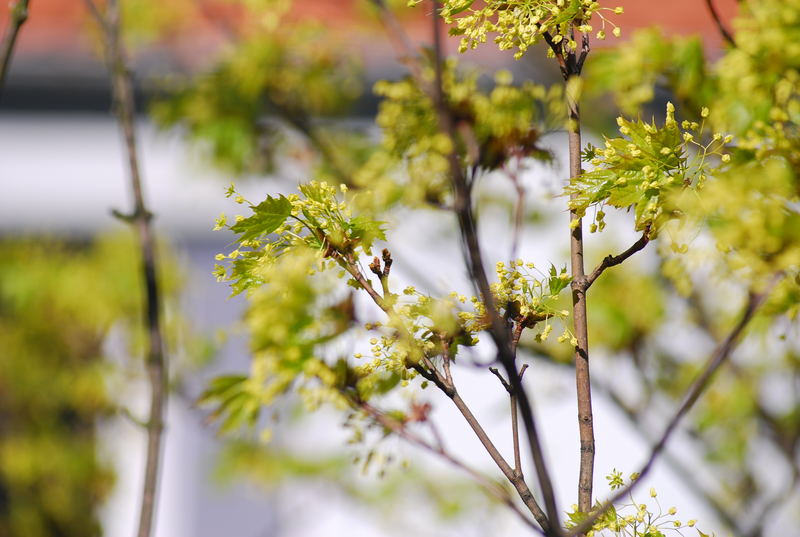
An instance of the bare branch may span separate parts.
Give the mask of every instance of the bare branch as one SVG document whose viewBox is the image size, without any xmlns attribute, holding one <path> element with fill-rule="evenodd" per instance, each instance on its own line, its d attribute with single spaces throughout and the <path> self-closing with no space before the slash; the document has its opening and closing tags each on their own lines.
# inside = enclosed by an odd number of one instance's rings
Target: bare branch
<svg viewBox="0 0 800 537">
<path fill-rule="evenodd" d="M 414 445 L 439 456 L 454 466 L 465 472 L 478 482 L 493 496 L 507 506 L 529 527 L 538 533 L 543 534 L 541 529 L 519 508 L 507 491 L 479 472 L 462 462 L 446 451 L 441 444 L 441 439 L 437 440 L 437 447 L 431 444 L 408 429 L 405 424 L 381 412 L 365 402 L 354 402 L 354 405 L 361 409 L 382 426 L 390 430 L 408 442 Z"/>
<path fill-rule="evenodd" d="M 29 10 L 29 0 L 18 0 L 15 2 L 11 2 L 9 6 L 9 22 L 6 34 L 0 47 L 0 92 L 4 86 L 6 78 L 10 65 L 14 49 L 19 32 L 23 24 L 27 21 Z"/>
<path fill-rule="evenodd" d="M 727 506 L 716 500 L 713 493 L 708 490 L 700 480 L 696 472 L 684 464 L 682 460 L 671 455 L 667 450 L 660 456 L 680 478 L 697 496 L 701 497 L 705 504 L 713 510 L 715 515 L 729 528 L 739 535 L 743 535 L 744 531 L 733 517 L 727 510 Z M 619 393 L 610 384 L 593 382 L 610 399 L 629 421 L 646 442 L 654 445 L 655 439 L 646 430 L 644 421 L 650 419 L 640 413 L 640 405 L 633 406 L 628 404 L 621 398 Z"/>
<path fill-rule="evenodd" d="M 522 500 L 542 527 L 546 535 L 552 535 L 548 517 L 538 504 L 521 474 L 516 472 L 502 456 L 470 409 L 458 393 L 454 392 L 451 398 L 453 402 L 472 429 L 492 459 L 504 475 L 518 492 Z"/>
<path fill-rule="evenodd" d="M 710 356 L 703 369 L 689 388 L 682 402 L 669 422 L 659 439 L 653 446 L 645 463 L 638 473 L 639 477 L 628 485 L 619 490 L 613 497 L 605 502 L 590 516 L 569 532 L 568 537 L 581 534 L 588 530 L 597 519 L 604 514 L 606 510 L 619 500 L 630 493 L 633 489 L 651 469 L 656 460 L 663 450 L 682 419 L 690 410 L 708 386 L 714 374 L 727 360 L 736 346 L 744 330 L 776 284 L 781 280 L 784 274 L 778 273 L 772 280 L 765 290 L 759 293 L 751 293 L 740 319 L 731 331 Z"/>
<path fill-rule="evenodd" d="M 527 396 L 516 369 L 516 362 L 511 347 L 509 334 L 504 321 L 498 314 L 483 263 L 481 250 L 471 205 L 471 194 L 464 172 L 459 162 L 457 154 L 453 151 L 449 155 L 448 161 L 455 194 L 454 205 L 462 237 L 467 266 L 472 280 L 482 299 L 491 321 L 490 334 L 497 348 L 499 360 L 509 377 L 509 382 L 519 397 L 520 409 L 527 434 L 531 453 L 544 500 L 547 517 L 543 528 L 547 535 L 556 535 L 560 533 L 559 517 L 552 482 L 547 468 L 530 401 Z M 443 85 L 442 37 L 438 18 L 439 4 L 437 0 L 432 0 L 433 60 L 434 58 L 435 82 L 432 97 L 438 120 L 440 130 L 453 140 L 456 132 L 451 112 L 446 104 Z"/>
<path fill-rule="evenodd" d="M 136 230 L 141 254 L 145 304 L 144 311 L 148 337 L 147 368 L 151 391 L 150 410 L 147 426 L 147 451 L 138 530 L 137 537 L 151 537 L 158 487 L 158 481 L 167 394 L 167 359 L 164 349 L 161 315 L 161 299 L 157 275 L 157 259 L 154 235 L 151 225 L 152 216 L 145 203 L 139 164 L 135 128 L 135 116 L 132 77 L 125 56 L 121 39 L 119 7 L 116 0 L 108 0 L 105 13 L 101 13 L 92 0 L 86 0 L 87 6 L 103 31 L 106 62 L 111 77 L 114 108 L 125 142 L 129 177 L 134 201 L 134 210 L 128 218 Z"/>
<path fill-rule="evenodd" d="M 648 227 L 644 232 L 642 236 L 629 248 L 617 256 L 608 255 L 601 262 L 584 281 L 584 290 L 588 289 L 601 274 L 607 269 L 620 264 L 636 253 L 642 250 L 649 243 L 650 239 L 649 235 L 650 231 Z"/>
<path fill-rule="evenodd" d="M 736 46 L 735 40 L 732 35 L 725 26 L 721 19 L 720 15 L 715 6 L 713 0 L 705 0 L 706 5 L 708 10 L 712 17 L 721 35 L 726 42 L 732 46 Z"/>
<path fill-rule="evenodd" d="M 521 457 L 519 439 L 518 414 L 518 407 L 517 396 L 513 389 L 496 368 L 489 368 L 490 372 L 496 376 L 509 394 L 510 402 L 511 421 L 512 429 L 512 440 L 514 455 L 514 474 L 521 479 L 523 478 L 521 461 Z M 520 380 L 529 366 L 524 363 L 519 372 Z"/>
<path fill-rule="evenodd" d="M 510 261 L 516 260 L 518 253 L 519 246 L 524 220 L 524 213 L 525 189 L 519 177 L 518 170 L 516 169 L 513 171 L 506 170 L 506 171 L 515 188 L 516 197 L 514 211 L 514 221 L 512 233 L 512 240 L 510 252 Z M 519 165 L 520 160 L 517 160 L 517 168 Z"/>
<path fill-rule="evenodd" d="M 570 210 L 570 252 L 574 332 L 577 343 L 574 352 L 580 446 L 580 455 L 578 493 L 578 506 L 583 513 L 591 510 L 594 468 L 595 446 L 591 392 L 586 294 L 585 286 L 584 247 L 582 220 L 575 210 Z M 569 155 L 569 172 L 572 179 L 576 178 L 582 173 L 581 164 L 581 120 L 579 103 L 574 95 L 567 93 L 567 101 L 569 120 L 568 133 Z M 569 52 L 563 63 L 562 73 L 567 84 L 572 77 L 579 77 L 583 63 L 589 50 L 588 37 L 584 33 L 583 46 L 580 60 L 576 60 L 575 52 Z M 571 201 L 577 195 L 573 193 L 570 197 Z"/>
</svg>

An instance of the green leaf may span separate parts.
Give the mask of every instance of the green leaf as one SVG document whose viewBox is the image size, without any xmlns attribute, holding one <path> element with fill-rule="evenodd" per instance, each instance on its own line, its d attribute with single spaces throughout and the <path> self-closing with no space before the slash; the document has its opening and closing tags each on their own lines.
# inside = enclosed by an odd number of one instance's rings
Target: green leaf
<svg viewBox="0 0 800 537">
<path fill-rule="evenodd" d="M 350 230 L 350 235 L 352 239 L 360 243 L 362 247 L 365 251 L 369 250 L 375 240 L 386 240 L 385 230 L 383 228 L 384 222 L 375 221 L 363 216 L 356 216 L 347 223 Z"/>
<path fill-rule="evenodd" d="M 454 6 L 449 9 L 445 15 L 450 16 L 456 15 L 470 8 L 474 2 L 472 0 L 468 0 L 459 5 Z"/>
<path fill-rule="evenodd" d="M 282 195 L 276 198 L 269 197 L 257 206 L 251 206 L 255 214 L 231 226 L 231 230 L 241 235 L 240 241 L 247 240 L 272 233 L 285 222 L 291 213 L 292 205 L 290 201 Z"/>
<path fill-rule="evenodd" d="M 230 395 L 230 392 L 235 392 L 238 387 L 249 378 L 245 375 L 224 375 L 213 379 L 198 400 L 198 404 L 202 405 L 210 403 L 216 400 L 224 399 Z"/>
</svg>

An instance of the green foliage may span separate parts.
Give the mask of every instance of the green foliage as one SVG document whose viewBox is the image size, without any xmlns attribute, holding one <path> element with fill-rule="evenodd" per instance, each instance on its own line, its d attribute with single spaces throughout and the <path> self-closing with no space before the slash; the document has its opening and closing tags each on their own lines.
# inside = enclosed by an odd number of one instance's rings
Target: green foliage
<svg viewBox="0 0 800 537">
<path fill-rule="evenodd" d="M 739 163 L 726 172 L 708 181 L 702 196 L 681 196 L 681 205 L 690 217 L 683 228 L 693 229 L 692 222 L 704 221 L 718 251 L 715 267 L 719 273 L 735 274 L 740 278 L 766 283 L 778 271 L 794 273 L 800 265 L 800 211 L 797 206 L 799 181 L 794 168 L 783 158 L 775 157 L 762 161 L 750 161 Z"/>
<path fill-rule="evenodd" d="M 570 207 L 582 217 L 590 205 L 597 204 L 621 208 L 634 207 L 636 231 L 648 230 L 652 237 L 656 235 L 667 219 L 675 217 L 675 211 L 682 208 L 668 206 L 671 192 L 689 187 L 702 188 L 707 176 L 718 173 L 719 168 L 710 161 L 712 156 L 718 156 L 723 164 L 730 161 L 730 155 L 721 153 L 724 145 L 732 140 L 717 133 L 705 145 L 695 138 L 702 139 L 703 125 L 686 121 L 679 126 L 674 116 L 674 106 L 668 102 L 665 125 L 659 128 L 654 122 L 630 121 L 618 117 L 619 130 L 623 137 L 610 139 L 606 138 L 604 150 L 588 146 L 583 157 L 597 168 L 573 179 L 565 191 L 571 194 Z M 603 218 L 604 213 L 599 211 L 596 228 L 602 230 L 605 225 Z"/>
<path fill-rule="evenodd" d="M 137 294 L 129 290 L 138 288 L 135 259 L 130 241 L 109 238 L 90 245 L 70 247 L 52 240 L 3 240 L 0 267 L 0 346 L 3 350 L 0 371 L 0 534 L 36 537 L 101 535 L 95 511 L 110 492 L 114 480 L 111 471 L 96 455 L 96 422 L 112 413 L 114 407 L 105 385 L 110 366 L 103 359 L 103 341 L 108 330 L 115 324 L 128 324 L 138 318 L 139 302 Z"/>
<path fill-rule="evenodd" d="M 359 271 L 358 258 L 370 254 L 374 241 L 386 239 L 381 224 L 363 215 L 354 215 L 348 205 L 357 205 L 356 197 L 371 195 L 367 190 L 352 194 L 342 185 L 343 202 L 332 185 L 313 181 L 299 187 L 301 195 L 270 197 L 258 205 L 250 204 L 253 215 L 239 218 L 228 228 L 239 235 L 238 247 L 231 253 L 216 256 L 233 262 L 228 270 L 220 264 L 216 273 L 220 279 L 231 281 L 234 292 L 248 291 L 251 304 L 247 317 L 254 360 L 250 376 L 219 377 L 208 389 L 201 402 L 216 406 L 215 415 L 224 418 L 222 430 L 233 430 L 244 424 L 256 424 L 262 406 L 271 404 L 291 389 L 300 394 L 307 407 L 315 408 L 324 402 L 351 407 L 409 385 L 422 362 L 455 359 L 459 347 L 477 344 L 477 333 L 487 328 L 485 308 L 476 297 L 471 299 L 473 310 L 461 310 L 467 298 L 454 293 L 450 299 L 433 298 L 409 286 L 400 294 L 393 293 L 382 279 L 383 295 L 379 296 Z M 551 318 L 565 319 L 569 313 L 554 306 L 571 279 L 552 265 L 547 276 L 535 278 L 533 264 L 518 261 L 509 269 L 498 263 L 498 282 L 491 287 L 502 314 L 522 327 L 531 328 L 543 323 L 536 337 L 544 341 L 552 330 Z M 326 353 L 328 345 L 358 324 L 352 300 L 330 275 L 338 268 L 340 277 L 350 273 L 349 286 L 368 291 L 387 317 L 383 322 L 367 322 L 363 328 L 376 334 L 368 339 L 372 358 L 366 361 L 360 351 L 348 357 Z M 575 340 L 567 328 L 558 341 Z M 228 191 L 240 203 L 247 202 L 232 189 Z M 384 249 L 384 262 L 391 259 Z M 223 217 L 217 226 L 227 226 Z M 404 411 L 396 419 L 406 420 Z"/>
<path fill-rule="evenodd" d="M 399 201 L 415 206 L 425 202 L 441 207 L 449 198 L 449 155 L 455 148 L 462 166 L 491 170 L 500 168 L 513 156 L 524 156 L 547 160 L 550 154 L 540 147 L 540 137 L 548 130 L 562 127 L 565 119 L 562 103 L 563 93 L 557 85 L 548 89 L 529 82 L 514 87 L 511 74 L 506 71 L 496 72 L 494 88 L 487 92 L 480 89 L 477 71 L 460 74 L 455 60 L 449 60 L 444 64 L 443 85 L 446 105 L 457 119 L 456 139 L 452 140 L 440 130 L 436 110 L 429 93 L 419 87 L 417 81 L 410 77 L 397 82 L 379 81 L 375 86 L 375 93 L 383 98 L 375 122 L 382 130 L 381 144 L 354 176 L 354 184 L 371 189 L 377 208 Z M 434 70 L 429 65 L 422 73 L 424 84 L 434 83 Z"/>
<path fill-rule="evenodd" d="M 386 239 L 381 223 L 364 216 L 354 216 L 346 203 L 337 199 L 335 188 L 326 183 L 313 181 L 300 187 L 301 195 L 293 194 L 288 197 L 268 198 L 257 205 L 249 204 L 254 214 L 248 217 L 238 216 L 230 229 L 239 235 L 239 248 L 228 254 L 217 254 L 217 260 L 233 260 L 232 270 L 227 275 L 223 265 L 218 265 L 215 272 L 219 278 L 233 281 L 233 289 L 237 293 L 268 282 L 268 275 L 273 273 L 271 265 L 283 254 L 295 252 L 313 251 L 320 259 L 318 270 L 335 267 L 343 257 L 356 257 L 362 254 L 369 255 L 374 241 Z M 309 265 L 301 272 L 305 275 L 314 272 L 316 264 L 305 258 Z M 217 228 L 226 227 L 226 220 L 224 214 L 217 220 Z M 245 203 L 244 197 L 236 196 L 237 203 Z M 269 240 L 272 232 L 278 236 L 278 240 Z M 348 189 L 342 184 L 340 188 L 344 194 Z"/>
<path fill-rule="evenodd" d="M 611 350 L 618 358 L 620 352 L 629 349 L 639 341 L 656 333 L 666 319 L 666 304 L 668 293 L 649 273 L 623 265 L 599 278 L 591 288 L 592 300 L 588 302 L 589 327 L 589 336 L 594 345 Z"/>
<path fill-rule="evenodd" d="M 707 71 L 702 43 L 698 37 L 665 37 L 658 28 L 635 31 L 625 45 L 593 52 L 591 61 L 586 64 L 586 88 L 588 94 L 611 93 L 617 105 L 625 115 L 635 116 L 641 113 L 643 105 L 653 101 L 657 87 L 666 85 L 685 108 L 684 113 L 691 111 L 691 117 L 699 116 L 701 108 L 714 97 L 711 85 L 713 79 Z"/>
<path fill-rule="evenodd" d="M 209 71 L 184 80 L 171 80 L 168 85 L 169 97 L 153 105 L 152 116 L 163 127 L 181 126 L 191 138 L 209 149 L 215 163 L 236 173 L 269 171 L 275 167 L 275 152 L 283 138 L 281 130 L 266 118 L 272 116 L 312 139 L 315 144 L 330 145 L 330 134 L 315 125 L 313 118 L 336 115 L 346 111 L 360 92 L 359 70 L 356 64 L 338 53 L 339 45 L 320 46 L 320 41 L 328 39 L 324 28 L 311 23 L 287 25 L 282 17 L 283 9 L 279 9 L 269 18 L 245 10 L 245 20 L 251 21 L 234 45 L 225 48 L 221 57 Z"/>
</svg>

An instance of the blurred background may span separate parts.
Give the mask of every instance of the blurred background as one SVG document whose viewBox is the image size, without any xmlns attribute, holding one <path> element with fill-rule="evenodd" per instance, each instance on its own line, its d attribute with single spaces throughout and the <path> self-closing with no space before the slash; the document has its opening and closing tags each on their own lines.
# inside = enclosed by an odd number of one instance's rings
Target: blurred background
<svg viewBox="0 0 800 537">
<path fill-rule="evenodd" d="M 237 210 L 223 194 L 231 180 L 249 200 L 290 190 L 321 165 L 327 142 L 310 135 L 308 125 L 330 124 L 368 138 L 379 133 L 372 120 L 379 102 L 370 89 L 377 79 L 398 79 L 405 73 L 367 1 L 232 2 L 207 0 L 125 1 L 124 23 L 136 85 L 137 125 L 146 195 L 161 242 L 172 377 L 156 528 L 157 537 L 396 535 L 521 535 L 526 533 L 498 507 L 487 517 L 486 499 L 464 477 L 400 444 L 388 449 L 413 462 L 412 470 L 389 470 L 384 478 L 349 463 L 358 454 L 348 448 L 336 414 L 323 411 L 311 418 L 292 417 L 275 425 L 269 449 L 240 438 L 220 437 L 195 402 L 214 375 L 249 370 L 247 339 L 239 323 L 246 304 L 212 276 L 216 253 L 224 251 L 233 237 L 211 229 L 218 214 Z M 100 57 L 97 31 L 81 1 L 33 0 L 0 99 L 0 329 L 0 536 L 128 536 L 134 532 L 144 461 L 145 434 L 127 415 L 145 417 L 148 397 L 141 359 L 140 302 L 137 252 L 129 229 L 111 216 L 111 209 L 128 210 L 131 201 L 119 128 L 110 112 L 109 78 Z M 532 385 L 547 438 L 547 453 L 560 482 L 560 506 L 570 505 L 577 472 L 576 440 L 572 371 L 560 364 L 543 361 Z M 399 213 L 393 238 L 400 258 L 398 279 L 441 291 L 454 284 L 468 290 L 465 277 L 435 276 L 460 254 L 448 222 L 432 214 L 409 221 Z M 722 39 L 703 2 L 619 0 L 626 13 L 617 18 L 626 38 L 638 28 L 658 26 L 663 35 L 698 35 L 708 58 L 719 56 Z M 658 486 L 663 507 L 675 506 L 714 529 L 735 525 L 695 482 L 702 454 L 686 437 L 673 445 L 673 463 L 663 461 L 649 479 Z M 597 489 L 605 491 L 602 476 L 616 467 L 630 473 L 647 452 L 649 439 L 634 416 L 600 388 L 595 411 L 599 441 Z M 527 200 L 534 215 L 528 238 L 542 236 L 544 220 L 557 228 L 567 216 L 547 202 L 566 176 L 564 156 L 557 152 L 554 166 L 532 171 Z M 485 46 L 466 55 L 466 61 L 485 69 L 508 68 L 518 80 L 555 83 L 559 73 L 530 53 L 521 62 Z M 490 462 L 448 408 L 435 408 L 446 435 L 463 448 L 464 458 Z M 228 60 L 236 50 L 255 56 L 266 71 L 253 77 L 254 91 L 235 87 L 237 63 Z M 499 437 L 503 435 L 504 393 L 476 396 L 475 406 Z M 523 257 L 563 261 L 562 240 L 537 238 L 522 245 Z M 428 42 L 424 6 L 409 11 L 398 1 L 399 18 L 414 39 Z M 341 78 L 330 82 L 312 70 L 293 69 L 293 59 L 282 54 L 287 45 L 310 56 L 320 70 L 337 70 Z M 231 81 L 229 101 L 203 107 L 203 81 L 226 78 Z M 792 534 L 794 501 L 771 513 L 767 535 Z M 310 115 L 286 114 L 296 102 L 275 88 L 294 75 Z M 252 16 L 278 19 L 272 39 L 254 35 Z M 425 235 L 428 270 L 416 269 L 414 240 Z M 715 2 L 724 22 L 736 16 L 736 0 Z M 278 95 L 272 108 L 247 99 L 265 89 Z M 484 233 L 506 224 L 501 203 Z M 493 257 L 504 259 L 506 244 L 489 245 Z M 757 460 L 771 477 L 769 448 Z M 610 244 L 625 244 L 630 238 L 622 232 Z M 639 262 L 646 270 L 655 260 L 643 255 Z M 0 28 L 6 29 L 9 14 L 1 12 Z M 463 382 L 480 388 L 467 371 Z M 667 93 L 655 97 L 660 110 Z M 610 107 L 600 120 L 614 119 Z M 700 480 L 716 484 L 711 472 Z M 549 140 L 560 147 L 557 132 Z"/>
</svg>

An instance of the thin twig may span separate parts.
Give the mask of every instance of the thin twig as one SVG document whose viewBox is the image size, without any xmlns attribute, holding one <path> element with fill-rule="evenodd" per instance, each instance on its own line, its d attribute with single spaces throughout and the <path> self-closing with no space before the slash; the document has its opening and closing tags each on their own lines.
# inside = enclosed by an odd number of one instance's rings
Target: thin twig
<svg viewBox="0 0 800 537">
<path fill-rule="evenodd" d="M 481 425 L 459 394 L 455 392 L 451 398 L 453 402 L 474 432 L 492 459 L 504 475 L 515 488 L 523 502 L 528 508 L 536 520 L 541 525 L 545 535 L 552 535 L 552 530 L 549 522 L 549 518 L 537 503 L 522 475 L 514 470 L 503 457 Z"/>
<path fill-rule="evenodd" d="M 725 363 L 735 348 L 744 330 L 776 284 L 780 281 L 784 274 L 779 273 L 772 280 L 766 289 L 759 293 L 751 293 L 740 319 L 728 335 L 712 353 L 703 369 L 690 387 L 685 397 L 656 443 L 654 444 L 646 461 L 638 473 L 638 478 L 621 489 L 610 499 L 605 502 L 583 521 L 569 532 L 568 537 L 574 536 L 583 533 L 616 502 L 630 493 L 637 484 L 643 481 L 643 477 L 649 472 L 683 417 L 687 414 L 708 386 L 714 375 L 721 365 Z"/>
<path fill-rule="evenodd" d="M 691 490 L 697 495 L 701 497 L 705 504 L 713 510 L 715 515 L 730 529 L 739 535 L 745 534 L 737 522 L 727 510 L 725 505 L 715 499 L 713 493 L 707 490 L 695 471 L 684 465 L 683 461 L 671 455 L 668 450 L 662 454 L 662 458 Z M 595 384 L 614 404 L 624 415 L 646 442 L 654 444 L 656 440 L 647 432 L 645 424 L 650 419 L 640 413 L 641 405 L 632 406 L 627 404 L 616 390 L 612 388 L 612 384 L 598 383 L 595 379 Z"/>
<path fill-rule="evenodd" d="M 0 92 L 4 86 L 7 74 L 19 32 L 23 24 L 27 21 L 29 10 L 29 0 L 19 0 L 9 5 L 9 22 L 6 34 L 0 47 Z"/>
<path fill-rule="evenodd" d="M 446 380 L 450 386 L 455 387 L 454 382 L 451 371 L 451 366 L 450 345 L 450 341 L 444 339 L 442 340 L 443 354 L 442 353 L 443 368 Z"/>
<path fill-rule="evenodd" d="M 512 510 L 528 527 L 541 534 L 542 530 L 519 508 L 507 491 L 479 472 L 464 463 L 446 451 L 441 445 L 435 446 L 412 432 L 401 422 L 383 413 L 365 402 L 356 402 L 355 405 L 373 418 L 377 423 L 393 432 L 408 442 L 441 457 L 449 463 L 467 473 L 478 482 L 492 495 Z"/>
<path fill-rule="evenodd" d="M 147 426 L 147 451 L 138 532 L 137 537 L 151 537 L 157 494 L 168 380 L 167 359 L 164 349 L 161 315 L 161 299 L 157 276 L 157 261 L 154 235 L 151 225 L 152 216 L 145 203 L 138 157 L 135 129 L 135 115 L 132 76 L 127 63 L 121 40 L 120 10 L 116 0 L 107 0 L 105 14 L 101 12 L 92 0 L 85 1 L 103 31 L 106 62 L 111 77 L 115 111 L 125 141 L 129 177 L 134 200 L 134 212 L 126 218 L 136 228 L 142 259 L 145 321 L 148 335 L 147 368 L 151 391 L 150 410 Z"/>
<path fill-rule="evenodd" d="M 649 234 L 649 228 L 643 234 L 632 246 L 617 256 L 608 255 L 601 262 L 584 281 L 584 290 L 588 289 L 601 274 L 607 269 L 620 264 L 639 251 L 640 251 L 648 244 L 650 239 Z"/>
<path fill-rule="evenodd" d="M 523 479 L 519 438 L 518 415 L 518 409 L 517 396 L 508 382 L 502 376 L 498 370 L 490 367 L 490 372 L 496 376 L 509 394 L 512 431 L 512 440 L 514 456 L 514 473 L 518 478 Z M 524 363 L 519 372 L 519 376 L 521 379 L 529 365 Z"/>
<path fill-rule="evenodd" d="M 735 41 L 732 35 L 725 26 L 714 4 L 713 0 L 705 0 L 706 6 L 712 17 L 721 35 L 726 42 L 735 47 L 736 45 Z"/>
<path fill-rule="evenodd" d="M 517 168 L 512 171 L 506 170 L 507 173 L 515 188 L 516 197 L 514 211 L 514 220 L 512 234 L 512 240 L 510 252 L 510 261 L 517 260 L 519 246 L 524 220 L 524 213 L 525 189 L 519 177 L 518 169 L 520 161 L 518 158 L 517 163 Z"/>
<path fill-rule="evenodd" d="M 510 405 L 512 432 L 512 441 L 514 453 L 515 474 L 520 478 L 523 478 L 519 438 L 518 415 L 518 395 L 513 391 L 510 396 Z M 521 380 L 529 364 L 523 364 L 520 370 L 519 376 Z"/>
</svg>

